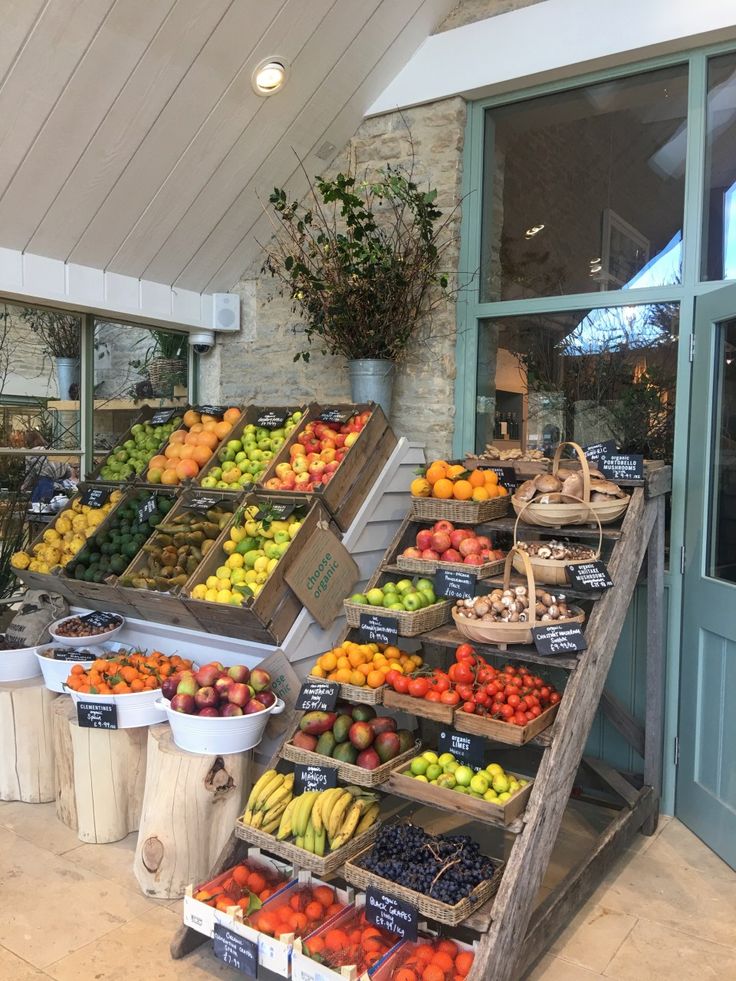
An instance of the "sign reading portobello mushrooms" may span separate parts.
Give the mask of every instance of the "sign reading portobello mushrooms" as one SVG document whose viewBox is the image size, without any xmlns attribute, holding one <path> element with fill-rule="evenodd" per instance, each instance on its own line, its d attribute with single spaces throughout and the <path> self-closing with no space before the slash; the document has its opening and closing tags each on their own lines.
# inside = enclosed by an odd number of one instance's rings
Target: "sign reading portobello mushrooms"
<svg viewBox="0 0 736 981">
<path fill-rule="evenodd" d="M 598 461 L 601 471 L 605 477 L 615 482 L 620 481 L 643 481 L 644 473 L 643 454 L 607 454 L 601 456 Z"/>
</svg>

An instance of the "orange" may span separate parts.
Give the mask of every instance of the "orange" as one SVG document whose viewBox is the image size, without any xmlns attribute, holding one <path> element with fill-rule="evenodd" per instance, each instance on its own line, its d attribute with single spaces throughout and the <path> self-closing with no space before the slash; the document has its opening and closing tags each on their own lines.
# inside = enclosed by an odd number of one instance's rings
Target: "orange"
<svg viewBox="0 0 736 981">
<path fill-rule="evenodd" d="M 186 431 L 182 430 L 175 430 L 171 435 L 169 439 L 169 443 L 179 443 L 184 442 L 187 435 Z"/>
<path fill-rule="evenodd" d="M 473 494 L 473 487 L 468 480 L 462 479 L 456 481 L 453 488 L 453 495 L 456 500 L 469 500 Z"/>
<path fill-rule="evenodd" d="M 508 495 L 508 491 L 506 487 L 502 485 L 498 485 L 497 490 L 497 496 L 504 496 Z"/>
<path fill-rule="evenodd" d="M 474 470 L 469 473 L 467 478 L 471 485 L 475 488 L 484 486 L 485 482 L 485 478 L 484 471 L 480 470 Z"/>
<path fill-rule="evenodd" d="M 457 955 L 459 951 L 458 944 L 454 941 L 447 938 L 443 938 L 437 943 L 436 947 L 438 951 L 443 951 L 448 954 L 454 959 Z"/>
<path fill-rule="evenodd" d="M 410 487 L 411 496 L 422 497 L 429 497 L 431 493 L 431 484 L 427 479 L 419 477 L 412 481 Z"/>
<path fill-rule="evenodd" d="M 453 485 L 451 481 L 444 478 L 440 478 L 434 483 L 432 496 L 439 499 L 450 499 L 453 495 Z"/>
<path fill-rule="evenodd" d="M 189 429 L 191 429 L 193 425 L 200 423 L 200 414 L 195 410 L 190 409 L 186 411 L 183 417 L 183 424 Z"/>
<path fill-rule="evenodd" d="M 464 465 L 455 464 L 448 467 L 446 476 L 450 478 L 455 478 L 466 472 L 466 469 Z"/>
<path fill-rule="evenodd" d="M 201 423 L 196 423 L 190 427 L 190 432 L 197 433 L 201 432 L 205 429 Z"/>
<path fill-rule="evenodd" d="M 352 672 L 350 669 L 340 668 L 335 674 L 335 680 L 342 684 L 351 684 Z"/>
<path fill-rule="evenodd" d="M 324 909 L 321 903 L 313 899 L 306 907 L 304 911 L 308 919 L 312 921 L 320 921 L 324 915 Z"/>
<path fill-rule="evenodd" d="M 396 973 L 393 977 L 393 981 L 418 981 L 418 975 L 412 970 L 410 968 L 402 967 Z"/>
<path fill-rule="evenodd" d="M 233 424 L 239 419 L 241 414 L 241 410 L 235 407 L 231 407 L 226 410 L 223 416 L 223 420 L 231 424 Z"/>
<path fill-rule="evenodd" d="M 485 487 L 477 486 L 473 488 L 472 500 L 477 502 L 480 501 L 488 500 L 491 496 L 488 490 Z"/>
<path fill-rule="evenodd" d="M 218 446 L 219 441 L 215 433 L 206 431 L 201 431 L 197 436 L 197 445 L 206 447 L 213 451 Z"/>
<path fill-rule="evenodd" d="M 206 421 L 203 421 L 202 426 L 202 431 L 211 432 L 215 432 L 218 422 L 214 419 L 210 417 L 206 417 Z"/>
<path fill-rule="evenodd" d="M 332 951 L 337 951 L 348 945 L 348 938 L 345 932 L 340 929 L 331 929 L 325 934 L 324 939 L 326 949 Z"/>
<path fill-rule="evenodd" d="M 179 478 L 175 469 L 170 468 L 163 471 L 161 477 L 161 484 L 176 485 L 179 483 Z"/>
<path fill-rule="evenodd" d="M 318 660 L 318 665 L 323 669 L 327 671 L 331 671 L 335 669 L 337 665 L 337 659 L 333 651 L 329 651 L 322 655 Z"/>
<path fill-rule="evenodd" d="M 350 651 L 348 655 L 348 659 L 351 666 L 356 668 L 363 663 L 364 663 L 365 659 L 364 655 L 359 646 Z"/>
<path fill-rule="evenodd" d="M 472 966 L 474 958 L 474 954 L 470 951 L 461 951 L 457 956 L 455 960 L 455 970 L 458 975 L 465 977 L 469 972 Z"/>
<path fill-rule="evenodd" d="M 212 452 L 209 448 L 205 446 L 198 445 L 193 447 L 191 457 L 198 465 L 202 466 L 210 460 Z"/>
<path fill-rule="evenodd" d="M 308 947 L 310 954 L 320 954 L 324 950 L 325 946 L 323 938 L 318 936 L 315 936 L 309 940 Z"/>
<path fill-rule="evenodd" d="M 219 421 L 219 417 L 211 414 L 202 414 L 199 421 L 204 425 L 208 423 L 212 423 L 212 422 L 216 423 Z"/>
<path fill-rule="evenodd" d="M 422 981 L 445 981 L 445 973 L 443 969 L 434 963 L 429 963 L 422 973 Z"/>
<path fill-rule="evenodd" d="M 414 951 L 414 955 L 417 960 L 421 962 L 427 963 L 432 960 L 434 953 L 433 947 L 429 944 L 425 943 L 418 946 Z"/>
<path fill-rule="evenodd" d="M 168 464 L 168 458 L 162 454 L 160 454 L 153 457 L 149 460 L 148 465 L 149 469 L 165 469 Z"/>
<path fill-rule="evenodd" d="M 321 903 L 324 908 L 331 906 L 334 900 L 334 891 L 331 887 L 324 885 L 320 885 L 313 888 L 312 893 L 315 899 Z"/>
<path fill-rule="evenodd" d="M 454 967 L 454 958 L 448 953 L 439 949 L 434 955 L 431 963 L 439 967 L 444 972 L 452 971 Z"/>
<path fill-rule="evenodd" d="M 365 684 L 365 676 L 358 669 L 354 669 L 351 673 L 351 679 L 350 684 L 361 687 Z"/>
<path fill-rule="evenodd" d="M 379 670 L 375 670 L 368 673 L 366 680 L 369 687 L 374 689 L 380 687 L 384 682 L 384 673 Z"/>
<path fill-rule="evenodd" d="M 175 460 L 180 458 L 182 445 L 181 443 L 173 444 L 169 443 L 166 447 L 164 451 L 164 456 L 169 460 Z"/>
<path fill-rule="evenodd" d="M 232 428 L 231 423 L 222 421 L 216 424 L 214 431 L 220 440 L 227 436 L 230 432 Z"/>
<path fill-rule="evenodd" d="M 430 465 L 426 472 L 426 480 L 433 485 L 439 480 L 447 476 L 448 465 L 443 461 L 436 461 Z"/>
<path fill-rule="evenodd" d="M 492 469 L 483 471 L 485 483 L 494 485 L 498 484 L 498 476 Z"/>
</svg>

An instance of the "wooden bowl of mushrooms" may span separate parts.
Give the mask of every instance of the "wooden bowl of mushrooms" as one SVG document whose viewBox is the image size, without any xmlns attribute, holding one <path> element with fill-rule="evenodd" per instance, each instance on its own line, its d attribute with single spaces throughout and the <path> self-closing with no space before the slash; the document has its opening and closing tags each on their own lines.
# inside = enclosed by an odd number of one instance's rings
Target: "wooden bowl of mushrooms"
<svg viewBox="0 0 736 981">
<path fill-rule="evenodd" d="M 543 624 L 554 623 L 584 622 L 586 614 L 579 608 L 568 604 L 565 596 L 536 588 L 533 570 L 527 553 L 515 546 L 508 553 L 505 564 L 503 588 L 497 588 L 485 595 L 457 601 L 452 611 L 453 620 L 459 633 L 477 643 L 505 645 L 512 644 L 531 644 L 533 640 L 532 628 Z M 527 577 L 527 586 L 510 586 L 510 578 L 512 561 L 515 555 L 519 555 Z"/>
<path fill-rule="evenodd" d="M 528 556 L 537 583 L 560 586 L 568 584 L 566 566 L 594 561 L 600 558 L 602 543 L 602 532 L 601 523 L 596 513 L 592 512 L 598 526 L 599 535 L 597 549 L 585 544 L 553 539 L 545 540 L 519 541 L 517 537 L 518 526 L 524 512 L 522 507 L 514 526 L 514 544 L 518 552 L 513 556 L 513 568 L 522 575 L 526 570 L 520 552 L 524 552 Z"/>
<path fill-rule="evenodd" d="M 590 466 L 581 447 L 575 442 L 563 442 L 558 445 L 553 459 L 552 472 L 548 474 L 540 474 L 518 486 L 512 498 L 512 504 L 518 517 L 523 511 L 525 524 L 543 527 L 557 527 L 590 523 L 595 516 L 602 524 L 612 523 L 622 516 L 629 502 L 629 497 L 618 485 L 606 479 L 600 471 Z M 571 446 L 579 458 L 581 470 L 572 470 L 564 467 L 561 457 L 564 446 Z"/>
</svg>

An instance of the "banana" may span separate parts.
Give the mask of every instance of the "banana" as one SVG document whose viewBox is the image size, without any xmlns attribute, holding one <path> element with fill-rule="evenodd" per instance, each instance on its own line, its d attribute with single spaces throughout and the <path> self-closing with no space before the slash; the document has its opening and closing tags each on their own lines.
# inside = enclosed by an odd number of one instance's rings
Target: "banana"
<svg viewBox="0 0 736 981">
<path fill-rule="evenodd" d="M 306 851 L 314 853 L 315 851 L 315 833 L 313 823 L 309 819 L 304 838 L 304 842 L 303 846 Z"/>
<path fill-rule="evenodd" d="M 249 808 L 247 808 L 242 817 L 242 822 L 246 825 L 250 825 L 252 821 L 253 811 Z"/>
<path fill-rule="evenodd" d="M 370 829 L 377 819 L 380 811 L 380 804 L 376 802 L 370 805 L 361 818 L 355 831 L 354 838 Z"/>
<path fill-rule="evenodd" d="M 285 775 L 276 773 L 272 778 L 270 782 L 264 786 L 259 794 L 253 809 L 255 811 L 262 810 L 265 802 L 277 789 L 281 787 L 285 779 Z"/>
<path fill-rule="evenodd" d="M 312 811 L 312 819 L 316 832 L 319 832 L 326 827 L 329 820 L 330 812 L 336 801 L 342 794 L 342 788 L 337 787 L 321 792 L 319 798 Z"/>
<path fill-rule="evenodd" d="M 253 810 L 255 802 L 258 798 L 261 791 L 270 780 L 276 775 L 276 771 L 272 769 L 265 771 L 253 786 L 246 805 L 246 810 Z"/>
<path fill-rule="evenodd" d="M 341 827 L 349 806 L 353 803 L 354 799 L 352 794 L 345 790 L 331 811 L 328 829 L 328 836 L 331 843 Z"/>
<path fill-rule="evenodd" d="M 352 838 L 356 828 L 363 813 L 365 806 L 360 800 L 356 800 L 351 806 L 348 811 L 344 821 L 332 841 L 331 846 L 334 851 Z"/>
<path fill-rule="evenodd" d="M 263 816 L 261 823 L 261 829 L 265 828 L 266 824 L 269 824 L 276 820 L 276 827 L 278 828 L 281 818 L 287 807 L 289 802 L 285 799 L 273 808 L 272 808 L 267 811 L 260 812 Z"/>
<path fill-rule="evenodd" d="M 292 817 L 300 797 L 294 797 L 287 805 L 281 817 L 276 836 L 278 840 L 284 840 L 292 835 Z"/>
<path fill-rule="evenodd" d="M 296 836 L 294 844 L 299 848 L 303 848 L 304 840 L 305 839 L 301 836 Z"/>
<path fill-rule="evenodd" d="M 322 830 L 323 824 L 321 816 L 321 812 L 324 805 L 326 795 L 329 791 L 325 791 L 320 793 L 314 804 L 310 817 L 316 833 Z"/>
<path fill-rule="evenodd" d="M 267 812 L 278 805 L 283 801 L 287 801 L 293 796 L 292 791 L 292 785 L 285 781 L 264 801 L 259 809 Z"/>
<path fill-rule="evenodd" d="M 295 826 L 295 833 L 301 837 L 305 836 L 312 809 L 315 802 L 320 793 L 316 791 L 311 791 L 302 795 L 303 801 L 299 811 L 299 824 Z"/>
<path fill-rule="evenodd" d="M 264 815 L 264 812 L 258 810 L 253 816 L 250 826 L 257 829 L 261 827 Z"/>
<path fill-rule="evenodd" d="M 314 847 L 314 853 L 318 856 L 323 857 L 325 853 L 327 841 L 327 835 L 326 830 L 324 826 L 320 832 L 315 832 Z"/>
<path fill-rule="evenodd" d="M 261 830 L 269 834 L 273 834 L 278 829 L 281 819 L 280 813 L 271 819 L 270 813 L 266 815 L 266 822 L 262 825 Z"/>
</svg>

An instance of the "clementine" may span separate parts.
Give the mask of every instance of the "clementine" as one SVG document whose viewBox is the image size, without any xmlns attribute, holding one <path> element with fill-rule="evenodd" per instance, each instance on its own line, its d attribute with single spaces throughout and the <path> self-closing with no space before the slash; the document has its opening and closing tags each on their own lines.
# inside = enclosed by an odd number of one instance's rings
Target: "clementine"
<svg viewBox="0 0 736 981">
<path fill-rule="evenodd" d="M 410 489 L 412 496 L 421 497 L 429 497 L 431 493 L 431 483 L 425 478 L 418 477 L 411 482 Z"/>
<path fill-rule="evenodd" d="M 477 502 L 480 501 L 488 500 L 491 496 L 489 492 L 485 487 L 481 486 L 475 486 L 473 489 L 472 500 Z"/>
<path fill-rule="evenodd" d="M 434 498 L 445 499 L 450 499 L 453 495 L 453 485 L 451 481 L 445 478 L 440 478 L 433 484 L 432 495 Z"/>
<path fill-rule="evenodd" d="M 463 479 L 455 481 L 453 489 L 453 495 L 456 500 L 470 500 L 473 494 L 474 489 L 471 483 L 468 480 Z"/>
<path fill-rule="evenodd" d="M 194 425 L 200 423 L 201 419 L 199 412 L 190 408 L 185 413 L 183 417 L 183 423 L 189 430 Z"/>
<path fill-rule="evenodd" d="M 445 461 L 436 461 L 431 463 L 426 472 L 426 480 L 433 485 L 439 480 L 446 477 L 448 466 Z"/>
<path fill-rule="evenodd" d="M 476 488 L 479 487 L 483 487 L 486 481 L 485 472 L 481 470 L 474 470 L 469 473 L 467 480 Z"/>
<path fill-rule="evenodd" d="M 238 408 L 234 407 L 229 407 L 225 412 L 223 416 L 223 420 L 229 423 L 234 424 L 240 417 L 242 411 Z"/>
</svg>

